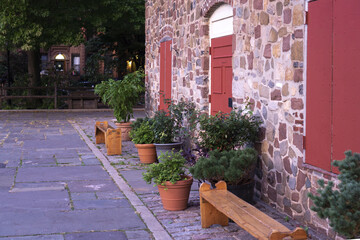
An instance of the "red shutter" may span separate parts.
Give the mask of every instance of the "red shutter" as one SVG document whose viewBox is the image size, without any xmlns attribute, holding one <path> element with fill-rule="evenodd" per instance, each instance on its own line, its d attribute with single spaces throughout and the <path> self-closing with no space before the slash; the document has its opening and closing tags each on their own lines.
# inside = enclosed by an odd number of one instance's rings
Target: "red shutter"
<svg viewBox="0 0 360 240">
<path fill-rule="evenodd" d="M 161 110 L 165 110 L 168 108 L 167 107 L 164 103 L 164 99 L 171 99 L 171 86 L 172 80 L 171 82 L 172 74 L 171 72 L 172 62 L 171 46 L 172 40 L 160 43 L 160 100 L 159 109 Z"/>
<path fill-rule="evenodd" d="M 232 108 L 229 105 L 229 98 L 232 99 L 232 39 L 232 35 L 211 39 L 212 50 L 211 51 L 211 114 L 215 114 L 219 111 L 226 112 L 230 112 Z"/>
<path fill-rule="evenodd" d="M 348 0 L 344 1 L 334 1 L 334 51 L 333 62 L 334 66 L 333 71 L 333 160 L 344 160 L 344 151 L 349 150 L 360 152 L 360 66 L 358 61 L 360 54 L 360 0 Z"/>
<path fill-rule="evenodd" d="M 331 163 L 331 101 L 332 69 L 332 0 L 322 0 L 320 1 L 309 2 L 309 19 L 308 28 L 307 51 L 307 81 L 306 131 L 306 163 L 316 166 L 329 171 L 331 170 L 330 161 Z"/>
</svg>

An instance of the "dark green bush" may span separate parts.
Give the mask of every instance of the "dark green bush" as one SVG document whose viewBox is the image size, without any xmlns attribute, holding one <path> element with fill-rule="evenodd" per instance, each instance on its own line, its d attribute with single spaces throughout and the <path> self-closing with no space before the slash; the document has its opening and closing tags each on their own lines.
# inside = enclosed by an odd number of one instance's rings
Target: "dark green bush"
<svg viewBox="0 0 360 240">
<path fill-rule="evenodd" d="M 199 120 L 200 125 L 200 129 L 198 141 L 198 145 L 202 148 L 208 151 L 217 149 L 221 151 L 229 150 L 233 150 L 239 147 L 244 146 L 247 144 L 253 145 L 257 141 L 259 128 L 261 121 L 250 112 L 245 113 L 245 111 L 240 110 L 236 111 L 234 110 L 229 113 L 225 113 L 219 112 L 214 116 L 210 116 L 206 114 L 202 115 Z"/>
<path fill-rule="evenodd" d="M 338 176 L 340 183 L 338 186 L 338 190 L 333 190 L 334 184 L 331 180 L 326 186 L 323 180 L 318 181 L 320 187 L 317 191 L 318 195 L 309 194 L 309 196 L 313 201 L 315 206 L 311 208 L 314 211 L 323 219 L 328 218 L 330 221 L 330 226 L 337 232 L 349 238 L 355 238 L 360 236 L 360 153 L 354 153 L 353 155 L 351 151 L 345 151 L 346 158 L 341 161 L 334 161 L 331 165 L 338 167 L 340 172 Z"/>
<path fill-rule="evenodd" d="M 208 181 L 212 183 L 215 183 L 221 180 L 223 180 L 229 184 L 234 185 L 240 185 L 248 182 L 253 179 L 253 174 L 257 159 L 258 154 L 256 150 L 252 148 L 246 148 L 242 150 L 235 150 L 225 151 L 215 150 L 209 152 L 209 157 L 202 157 L 198 160 L 194 166 L 189 169 L 194 178 Z"/>
</svg>

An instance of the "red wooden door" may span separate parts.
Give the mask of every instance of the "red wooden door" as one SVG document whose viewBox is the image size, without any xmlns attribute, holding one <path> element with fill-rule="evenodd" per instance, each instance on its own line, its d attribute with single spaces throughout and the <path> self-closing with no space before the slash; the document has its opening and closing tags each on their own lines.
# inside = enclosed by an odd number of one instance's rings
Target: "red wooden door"
<svg viewBox="0 0 360 240">
<path fill-rule="evenodd" d="M 309 20 L 308 29 L 307 52 L 307 80 L 306 133 L 306 163 L 320 167 L 328 171 L 331 170 L 331 112 L 332 90 L 331 88 L 332 82 L 332 7 L 331 0 L 322 0 L 309 3 Z"/>
<path fill-rule="evenodd" d="M 344 151 L 349 150 L 360 152 L 360 68 L 358 62 L 360 54 L 360 0 L 350 0 L 342 1 L 336 0 L 334 3 L 334 27 L 333 44 L 334 48 L 333 57 L 333 143 L 333 160 L 344 160 Z"/>
<path fill-rule="evenodd" d="M 232 35 L 211 39 L 211 104 L 211 114 L 214 115 L 220 111 L 225 112 L 229 112 L 233 109 L 229 105 L 229 98 L 232 103 Z"/>
<path fill-rule="evenodd" d="M 354 0 L 340 1 L 336 0 L 317 0 L 309 3 L 309 10 L 307 64 L 307 92 L 306 135 L 306 163 L 337 173 L 337 169 L 331 166 L 331 160 L 344 160 L 344 151 L 349 150 L 360 152 L 360 113 L 359 109 L 360 99 L 360 69 L 357 65 L 357 58 L 360 54 L 360 29 L 358 25 L 360 21 L 360 0 Z"/>
<path fill-rule="evenodd" d="M 172 40 L 160 43 L 160 99 L 159 110 L 166 110 L 168 106 L 164 103 L 164 99 L 171 99 L 171 83 L 172 83 L 171 79 L 172 75 L 171 70 L 172 63 L 171 46 Z"/>
</svg>

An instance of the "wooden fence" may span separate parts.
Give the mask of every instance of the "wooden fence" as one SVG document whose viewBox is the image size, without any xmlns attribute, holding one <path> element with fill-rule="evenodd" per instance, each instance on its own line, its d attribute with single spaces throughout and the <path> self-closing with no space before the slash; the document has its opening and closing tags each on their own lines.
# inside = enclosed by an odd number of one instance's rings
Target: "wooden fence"
<svg viewBox="0 0 360 240">
<path fill-rule="evenodd" d="M 64 87 L 58 88 L 56 84 L 54 87 L 6 87 L 0 85 L 0 110 L 2 106 L 2 101 L 10 99 L 53 99 L 54 103 L 54 109 L 58 108 L 58 99 L 65 99 L 67 102 L 69 108 L 97 108 L 97 104 L 99 97 L 94 94 L 94 88 L 90 87 Z M 53 95 L 6 95 L 10 89 L 10 91 L 17 90 L 42 90 L 46 92 L 53 91 Z M 62 93 L 66 93 L 66 95 L 57 94 L 61 91 Z"/>
</svg>

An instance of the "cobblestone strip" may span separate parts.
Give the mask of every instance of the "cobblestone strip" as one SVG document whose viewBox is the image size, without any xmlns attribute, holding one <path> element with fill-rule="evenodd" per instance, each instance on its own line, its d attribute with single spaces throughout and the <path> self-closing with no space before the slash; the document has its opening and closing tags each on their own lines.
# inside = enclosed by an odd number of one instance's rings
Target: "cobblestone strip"
<svg viewBox="0 0 360 240">
<path fill-rule="evenodd" d="M 70 124 L 74 127 L 87 144 L 94 154 L 102 163 L 104 167 L 108 172 L 120 189 L 128 199 L 133 206 L 140 215 L 151 232 L 152 232 L 155 239 L 160 240 L 168 240 L 172 239 L 163 227 L 150 211 L 132 190 L 128 184 L 120 177 L 116 169 L 115 169 L 101 152 L 88 138 L 84 132 L 77 123 L 69 120 Z"/>
</svg>

